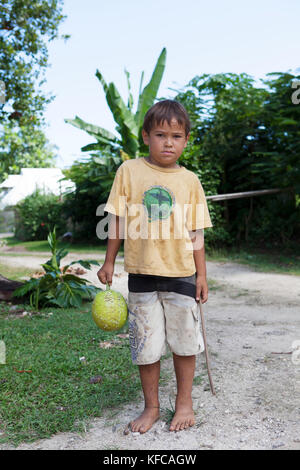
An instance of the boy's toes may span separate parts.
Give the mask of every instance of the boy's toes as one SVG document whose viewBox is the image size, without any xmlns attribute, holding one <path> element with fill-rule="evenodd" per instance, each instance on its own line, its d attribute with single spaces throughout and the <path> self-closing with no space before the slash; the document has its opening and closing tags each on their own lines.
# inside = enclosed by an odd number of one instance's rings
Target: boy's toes
<svg viewBox="0 0 300 470">
<path fill-rule="evenodd" d="M 131 431 L 132 432 L 136 432 L 135 429 L 135 424 L 132 422 L 129 423 L 129 428 Z"/>
<path fill-rule="evenodd" d="M 134 422 L 131 422 L 130 424 L 130 428 L 132 432 L 140 432 L 139 426 L 138 423 Z"/>
<path fill-rule="evenodd" d="M 171 431 L 175 431 L 176 429 L 176 425 L 173 423 L 171 423 L 169 430 Z"/>
<path fill-rule="evenodd" d="M 176 417 L 176 414 L 175 414 L 169 428 L 170 431 L 175 431 L 175 432 L 183 430 L 193 426 L 195 422 L 194 416 L 186 417 L 183 416 L 178 413 Z"/>
<path fill-rule="evenodd" d="M 180 422 L 176 422 L 178 423 L 175 423 L 174 427 L 174 431 L 177 432 L 183 429 L 184 429 L 184 424 Z"/>
</svg>

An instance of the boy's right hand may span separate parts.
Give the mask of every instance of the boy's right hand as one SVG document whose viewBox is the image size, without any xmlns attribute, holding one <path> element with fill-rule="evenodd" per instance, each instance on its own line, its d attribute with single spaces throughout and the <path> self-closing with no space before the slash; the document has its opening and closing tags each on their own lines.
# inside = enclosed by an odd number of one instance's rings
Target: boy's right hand
<svg viewBox="0 0 300 470">
<path fill-rule="evenodd" d="M 112 283 L 112 278 L 114 270 L 114 265 L 111 263 L 105 262 L 98 272 L 97 273 L 98 278 L 101 283 L 103 284 L 107 284 L 108 283 L 111 287 Z"/>
</svg>

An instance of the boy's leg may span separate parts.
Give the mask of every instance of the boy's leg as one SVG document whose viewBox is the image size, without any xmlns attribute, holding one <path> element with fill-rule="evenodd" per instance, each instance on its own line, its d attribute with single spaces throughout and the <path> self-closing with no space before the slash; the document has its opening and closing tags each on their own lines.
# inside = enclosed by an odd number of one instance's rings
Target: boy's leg
<svg viewBox="0 0 300 470">
<path fill-rule="evenodd" d="M 133 362 L 139 366 L 140 377 L 145 401 L 145 409 L 141 415 L 130 423 L 131 431 L 144 433 L 150 429 L 154 423 L 159 417 L 159 405 L 158 390 L 160 374 L 160 357 L 166 352 L 165 337 L 165 326 L 164 311 L 156 291 L 152 292 L 133 292 L 129 291 L 128 305 L 129 313 L 129 332 L 131 351 Z"/>
<path fill-rule="evenodd" d="M 167 341 L 172 352 L 177 383 L 177 395 L 176 400 L 175 413 L 170 426 L 170 431 L 179 431 L 195 424 L 195 419 L 192 404 L 192 389 L 195 369 L 196 355 L 203 351 L 204 347 L 199 322 L 198 305 L 193 297 L 175 292 L 161 292 L 166 320 L 166 333 Z"/>
<path fill-rule="evenodd" d="M 130 423 L 131 429 L 133 432 L 137 432 L 144 433 L 150 429 L 154 423 L 159 417 L 159 401 L 158 392 L 160 373 L 160 360 L 152 364 L 143 365 L 139 365 L 139 369 L 142 387 L 144 395 L 145 405 L 143 413 L 136 419 Z"/>
<path fill-rule="evenodd" d="M 195 425 L 195 420 L 192 403 L 192 390 L 195 368 L 195 355 L 191 356 L 179 356 L 173 353 L 173 358 L 177 384 L 177 394 L 175 408 L 175 413 L 170 426 L 170 431 L 178 431 L 189 427 Z"/>
</svg>

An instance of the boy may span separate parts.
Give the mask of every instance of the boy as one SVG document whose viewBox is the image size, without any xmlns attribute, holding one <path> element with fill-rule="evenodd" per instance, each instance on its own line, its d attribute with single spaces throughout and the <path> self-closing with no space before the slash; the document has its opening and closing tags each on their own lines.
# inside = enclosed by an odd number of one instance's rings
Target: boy
<svg viewBox="0 0 300 470">
<path fill-rule="evenodd" d="M 158 385 L 160 374 L 160 358 L 166 351 L 166 341 L 172 352 L 177 384 L 175 411 L 169 431 L 179 431 L 195 424 L 191 393 L 195 367 L 195 355 L 204 350 L 197 307 L 200 297 L 203 304 L 207 301 L 208 293 L 204 247 L 203 228 L 212 226 L 202 186 L 194 173 L 181 166 L 177 162 L 187 144 L 190 133 L 190 124 L 188 114 L 182 105 L 172 100 L 165 100 L 157 103 L 149 109 L 145 116 L 142 134 L 144 142 L 149 148 L 149 156 L 125 161 L 118 169 L 105 209 L 114 219 L 115 237 L 109 232 L 105 262 L 97 274 L 101 283 L 112 283 L 115 258 L 124 236 L 124 267 L 128 274 L 129 335 L 133 364 L 138 364 L 145 403 L 144 411 L 139 417 L 130 423 L 132 431 L 143 433 L 149 430 L 159 417 Z M 121 225 L 125 234 L 120 235 Z"/>
</svg>

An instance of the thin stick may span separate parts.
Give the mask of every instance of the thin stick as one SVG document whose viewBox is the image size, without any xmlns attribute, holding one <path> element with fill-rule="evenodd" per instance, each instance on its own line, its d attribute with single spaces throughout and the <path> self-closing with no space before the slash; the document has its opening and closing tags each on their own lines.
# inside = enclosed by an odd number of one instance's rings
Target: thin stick
<svg viewBox="0 0 300 470">
<path fill-rule="evenodd" d="M 204 344 L 205 348 L 205 352 L 207 368 L 210 385 L 211 391 L 213 395 L 217 395 L 216 394 L 213 384 L 210 367 L 210 363 L 208 353 L 206 337 L 206 333 L 205 326 L 204 317 L 201 300 L 199 300 L 199 304 L 201 319 L 202 329 Z"/>
<path fill-rule="evenodd" d="M 271 352 L 271 354 L 292 354 L 292 351 L 287 351 L 289 352 Z"/>
</svg>

